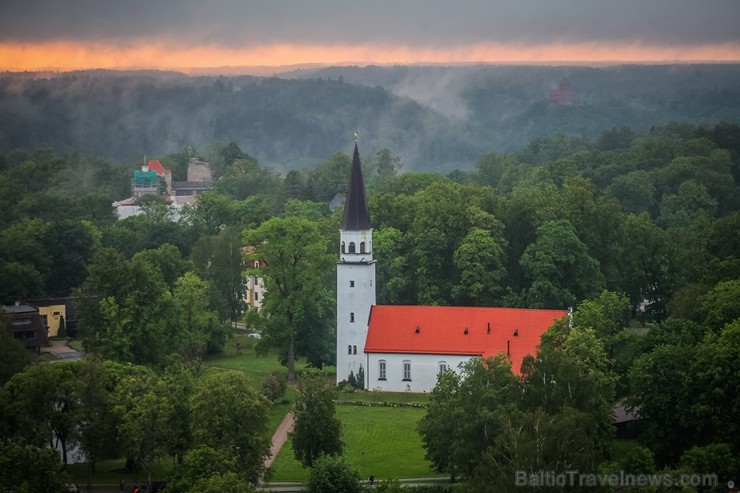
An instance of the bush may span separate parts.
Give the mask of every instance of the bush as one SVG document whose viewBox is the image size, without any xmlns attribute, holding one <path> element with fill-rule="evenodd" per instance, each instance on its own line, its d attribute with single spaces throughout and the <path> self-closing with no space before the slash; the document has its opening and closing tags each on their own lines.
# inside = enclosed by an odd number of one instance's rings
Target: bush
<svg viewBox="0 0 740 493">
<path fill-rule="evenodd" d="M 272 372 L 265 377 L 262 384 L 261 393 L 272 402 L 276 402 L 283 397 L 287 388 L 287 379 L 284 374 L 277 372 Z"/>
<path fill-rule="evenodd" d="M 362 489 L 359 473 L 340 456 L 324 455 L 315 461 L 310 473 L 307 489 L 308 493 L 360 493 Z"/>
</svg>

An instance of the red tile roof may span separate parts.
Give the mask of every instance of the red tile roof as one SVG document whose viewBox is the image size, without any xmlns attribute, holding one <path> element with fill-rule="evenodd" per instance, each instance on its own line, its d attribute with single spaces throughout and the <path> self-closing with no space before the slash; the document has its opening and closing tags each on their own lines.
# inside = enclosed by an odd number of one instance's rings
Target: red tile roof
<svg viewBox="0 0 740 493">
<path fill-rule="evenodd" d="M 567 315 L 567 310 L 550 310 L 507 308 L 429 306 L 402 306 L 378 305 L 372 306 L 365 351 L 371 353 L 398 353 L 479 355 L 485 357 L 496 356 L 500 351 L 507 355 L 507 340 L 513 370 L 518 374 L 524 355 L 535 354 L 541 335 L 559 319 Z"/>
<path fill-rule="evenodd" d="M 159 160 L 149 160 L 148 163 L 148 167 L 150 171 L 154 171 L 159 175 L 165 174 L 169 174 L 170 172 L 171 171 L 164 168 Z"/>
</svg>

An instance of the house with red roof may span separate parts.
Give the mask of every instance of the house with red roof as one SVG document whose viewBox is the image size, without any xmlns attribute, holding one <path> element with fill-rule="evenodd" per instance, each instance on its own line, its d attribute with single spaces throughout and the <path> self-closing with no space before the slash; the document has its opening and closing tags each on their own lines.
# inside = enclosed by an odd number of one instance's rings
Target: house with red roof
<svg viewBox="0 0 740 493">
<path fill-rule="evenodd" d="M 568 311 L 513 308 L 431 306 L 405 306 L 375 305 L 375 261 L 372 255 L 372 229 L 366 200 L 358 149 L 356 142 L 340 231 L 340 252 L 337 267 L 337 383 L 348 379 L 350 375 L 364 375 L 364 388 L 388 391 L 429 392 L 435 386 L 440 372 L 448 370 L 457 371 L 460 364 L 474 357 L 492 357 L 502 353 L 511 360 L 513 372 L 518 373 L 523 359 L 527 354 L 535 354 L 542 334 L 558 320 L 568 315 Z"/>
</svg>

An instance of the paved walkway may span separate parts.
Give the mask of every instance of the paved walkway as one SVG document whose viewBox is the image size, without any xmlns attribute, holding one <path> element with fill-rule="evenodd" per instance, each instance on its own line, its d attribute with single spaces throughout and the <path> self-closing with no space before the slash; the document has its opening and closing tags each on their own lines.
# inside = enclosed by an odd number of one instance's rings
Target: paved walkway
<svg viewBox="0 0 740 493">
<path fill-rule="evenodd" d="M 286 442 L 288 438 L 288 433 L 292 431 L 294 426 L 294 415 L 290 412 L 288 412 L 280 424 L 272 437 L 270 455 L 265 462 L 265 469 L 269 468 L 282 447 Z"/>
<path fill-rule="evenodd" d="M 77 360 L 82 358 L 83 353 L 73 348 L 68 345 L 68 340 L 51 340 L 51 347 L 41 347 L 40 350 L 43 353 L 49 353 L 61 360 Z"/>
</svg>

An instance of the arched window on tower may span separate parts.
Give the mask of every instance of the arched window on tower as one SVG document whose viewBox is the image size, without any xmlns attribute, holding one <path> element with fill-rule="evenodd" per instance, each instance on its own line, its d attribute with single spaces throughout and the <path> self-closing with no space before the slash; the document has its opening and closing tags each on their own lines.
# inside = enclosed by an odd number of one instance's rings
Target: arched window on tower
<svg viewBox="0 0 740 493">
<path fill-rule="evenodd" d="M 352 311 L 352 313 L 350 313 L 350 322 L 352 322 L 352 324 L 355 320 L 355 315 Z"/>
<path fill-rule="evenodd" d="M 341 253 L 345 253 L 345 243 L 343 240 L 341 243 Z"/>
<path fill-rule="evenodd" d="M 352 345 L 348 345 L 348 354 L 351 355 L 352 353 Z"/>
<path fill-rule="evenodd" d="M 360 245 L 360 253 L 366 253 L 365 248 L 366 248 L 365 244 L 366 246 L 365 242 L 361 242 Z"/>
<path fill-rule="evenodd" d="M 350 242 L 349 245 L 349 253 L 356 253 L 356 247 L 354 242 Z"/>
</svg>

